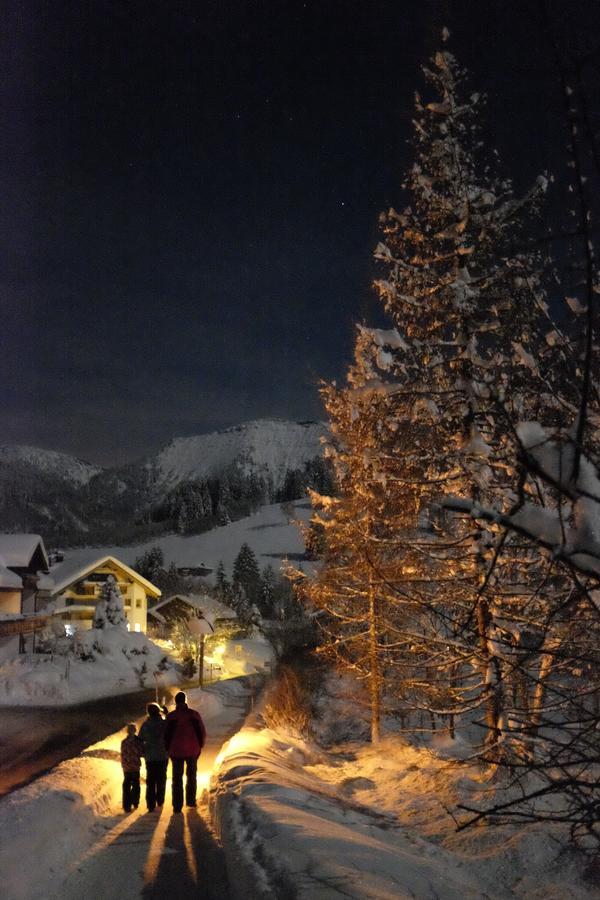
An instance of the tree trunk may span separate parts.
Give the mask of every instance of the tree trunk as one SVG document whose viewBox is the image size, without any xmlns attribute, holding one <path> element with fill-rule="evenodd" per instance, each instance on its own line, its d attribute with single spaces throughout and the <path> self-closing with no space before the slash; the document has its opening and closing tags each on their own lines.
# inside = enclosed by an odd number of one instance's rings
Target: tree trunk
<svg viewBox="0 0 600 900">
<path fill-rule="evenodd" d="M 495 684 L 497 680 L 497 674 L 493 669 L 494 662 L 489 649 L 489 632 L 491 617 L 487 601 L 481 596 L 477 605 L 476 621 L 482 662 L 481 667 L 486 684 L 485 715 L 486 732 L 485 745 L 494 744 L 500 737 L 499 723 L 502 710 L 502 702 L 500 694 L 500 686 Z"/>
<path fill-rule="evenodd" d="M 378 641 L 378 630 L 377 601 L 373 584 L 372 573 L 369 577 L 369 658 L 370 680 L 371 726 L 371 740 L 374 745 L 380 738 L 381 694 L 381 680 L 379 666 Z"/>
<path fill-rule="evenodd" d="M 553 661 L 553 653 L 543 653 L 540 659 L 540 667 L 531 702 L 530 728 L 531 742 L 536 736 L 541 722 L 546 682 L 552 667 Z"/>
</svg>

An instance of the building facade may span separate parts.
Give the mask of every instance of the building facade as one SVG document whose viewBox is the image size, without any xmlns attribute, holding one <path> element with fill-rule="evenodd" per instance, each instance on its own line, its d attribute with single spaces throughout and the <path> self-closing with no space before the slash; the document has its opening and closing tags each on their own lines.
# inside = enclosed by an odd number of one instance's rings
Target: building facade
<svg viewBox="0 0 600 900">
<path fill-rule="evenodd" d="M 65 624 L 67 631 L 84 630 L 92 627 L 95 610 L 104 585 L 110 576 L 114 578 L 122 594 L 129 630 L 146 633 L 148 602 L 160 598 L 161 590 L 117 558 L 112 556 L 94 556 L 84 561 L 78 556 L 73 562 L 69 559 L 53 568 L 51 573 L 54 584 L 48 599 L 56 603 L 55 615 L 59 616 Z"/>
</svg>

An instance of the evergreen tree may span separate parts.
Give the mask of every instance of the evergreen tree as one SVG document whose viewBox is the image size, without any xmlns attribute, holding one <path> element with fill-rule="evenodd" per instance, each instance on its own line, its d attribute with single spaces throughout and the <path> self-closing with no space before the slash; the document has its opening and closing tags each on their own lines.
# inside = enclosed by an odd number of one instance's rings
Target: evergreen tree
<svg viewBox="0 0 600 900">
<path fill-rule="evenodd" d="M 93 627 L 100 629 L 110 627 L 117 627 L 126 628 L 127 624 L 123 600 L 118 584 L 113 576 L 109 575 L 107 579 L 103 584 L 100 597 L 96 605 L 93 622 Z"/>
<path fill-rule="evenodd" d="M 170 565 L 159 581 L 159 586 L 164 596 L 169 596 L 178 593 L 186 593 L 188 589 L 188 585 L 185 579 L 179 574 L 175 562 L 171 561 Z"/>
<path fill-rule="evenodd" d="M 215 589 L 216 595 L 222 602 L 226 602 L 230 597 L 231 586 L 227 578 L 223 561 L 220 559 L 215 574 Z"/>
<path fill-rule="evenodd" d="M 234 582 L 231 595 L 231 606 L 237 615 L 239 622 L 243 625 L 250 625 L 254 619 L 253 605 L 250 601 L 243 586 L 238 582 Z"/>
<path fill-rule="evenodd" d="M 547 396 L 553 391 L 536 362 L 545 354 L 537 325 L 543 305 L 537 257 L 512 250 L 521 222 L 545 186 L 542 179 L 524 200 L 515 200 L 510 183 L 495 176 L 491 164 L 478 162 L 480 96 L 464 94 L 464 73 L 449 52 L 439 52 L 425 73 L 437 96 L 428 104 L 416 98 L 416 159 L 405 184 L 411 201 L 401 214 L 392 209 L 382 219 L 385 240 L 375 254 L 389 271 L 376 285 L 395 327 L 388 330 L 358 329 L 354 363 L 345 388 L 325 387 L 323 394 L 335 437 L 329 451 L 340 493 L 338 498 L 315 495 L 315 522 L 323 528 L 325 565 L 306 592 L 326 612 L 323 625 L 331 652 L 370 684 L 373 739 L 377 739 L 382 695 L 447 714 L 484 702 L 489 741 L 497 741 L 505 714 L 505 662 L 497 651 L 499 628 L 511 611 L 511 598 L 518 594 L 521 604 L 543 602 L 539 590 L 548 571 L 531 559 L 526 579 L 518 543 L 492 528 L 433 514 L 445 494 L 479 499 L 514 488 L 514 472 L 507 469 L 510 422 L 522 414 L 547 418 Z M 473 700 L 473 676 L 466 678 L 467 662 L 481 675 L 479 701 Z"/>
<path fill-rule="evenodd" d="M 257 605 L 262 618 L 268 619 L 273 617 L 275 612 L 275 604 L 276 594 L 275 581 L 276 583 L 275 573 L 271 565 L 267 565 L 263 570 L 260 582 L 259 596 Z"/>
<path fill-rule="evenodd" d="M 136 558 L 133 568 L 145 578 L 155 584 L 162 574 L 164 565 L 164 555 L 162 549 L 158 546 L 154 546 L 147 551 L 141 556 Z"/>
<path fill-rule="evenodd" d="M 527 418 L 549 423 L 557 416 L 558 394 L 547 364 L 551 351 L 543 337 L 542 322 L 546 312 L 542 286 L 542 262 L 537 254 L 514 249 L 546 186 L 541 177 L 523 200 L 515 198 L 510 181 L 495 176 L 496 160 L 482 158 L 479 120 L 482 97 L 465 93 L 465 74 L 449 52 L 439 52 L 425 73 L 437 96 L 426 104 L 416 97 L 417 154 L 406 183 L 412 203 L 399 214 L 392 210 L 382 218 L 385 240 L 376 253 L 388 270 L 388 277 L 377 282 L 382 300 L 396 327 L 391 333 L 365 329 L 363 334 L 369 379 L 380 377 L 393 398 L 399 397 L 402 410 L 397 426 L 406 414 L 406 399 L 412 403 L 411 419 L 423 421 L 426 433 L 403 451 L 383 452 L 380 470 L 385 477 L 405 478 L 421 466 L 420 505 L 429 511 L 446 495 L 468 497 L 476 504 L 500 496 L 509 504 L 518 496 L 518 478 L 512 465 L 515 422 Z M 437 634 L 466 642 L 446 671 L 459 672 L 466 647 L 472 647 L 471 661 L 481 675 L 488 743 L 500 741 L 511 717 L 507 710 L 514 690 L 514 651 L 507 633 L 518 634 L 524 611 L 535 617 L 547 608 L 549 565 L 530 552 L 525 566 L 521 541 L 494 528 L 453 519 L 445 530 L 445 546 L 436 549 L 463 588 L 435 605 Z"/>
<path fill-rule="evenodd" d="M 260 574 L 255 554 L 247 543 L 243 543 L 234 562 L 233 573 L 233 580 L 234 590 L 241 588 L 250 605 L 257 603 L 259 597 L 260 583 Z"/>
</svg>

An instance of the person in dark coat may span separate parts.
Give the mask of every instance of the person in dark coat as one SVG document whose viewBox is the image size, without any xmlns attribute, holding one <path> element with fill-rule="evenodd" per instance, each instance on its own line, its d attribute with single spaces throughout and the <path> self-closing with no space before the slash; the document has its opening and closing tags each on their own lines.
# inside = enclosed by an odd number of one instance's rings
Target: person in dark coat
<svg viewBox="0 0 600 900">
<path fill-rule="evenodd" d="M 146 802 L 148 811 L 153 811 L 157 805 L 161 807 L 164 802 L 168 760 L 168 756 L 165 746 L 165 736 L 166 724 L 157 703 L 149 703 L 147 707 L 148 718 L 141 725 L 139 737 L 143 744 L 146 764 Z"/>
<path fill-rule="evenodd" d="M 172 799 L 174 812 L 181 812 L 183 804 L 183 781 L 184 765 L 186 770 L 186 786 L 185 795 L 186 805 L 192 807 L 196 806 L 196 783 L 197 761 L 206 740 L 206 732 L 203 721 L 199 713 L 188 706 L 185 693 L 181 691 L 175 695 L 176 708 L 166 716 L 165 745 L 172 763 Z"/>
<path fill-rule="evenodd" d="M 132 808 L 138 808 L 140 796 L 140 776 L 141 760 L 143 753 L 143 745 L 136 733 L 136 727 L 134 723 L 130 723 L 126 726 L 127 736 L 121 743 L 121 763 L 124 775 L 122 789 L 122 804 L 125 812 L 130 812 Z"/>
</svg>

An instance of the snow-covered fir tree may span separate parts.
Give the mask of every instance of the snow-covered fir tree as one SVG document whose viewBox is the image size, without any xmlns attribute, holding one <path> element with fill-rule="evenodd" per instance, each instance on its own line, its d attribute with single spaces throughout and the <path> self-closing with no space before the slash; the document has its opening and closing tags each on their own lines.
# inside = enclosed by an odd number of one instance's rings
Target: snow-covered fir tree
<svg viewBox="0 0 600 900">
<path fill-rule="evenodd" d="M 248 544 L 244 541 L 234 562 L 233 571 L 233 581 L 234 591 L 241 589 L 251 605 L 255 604 L 259 598 L 260 586 L 260 574 L 258 565 L 255 554 Z"/>
<path fill-rule="evenodd" d="M 235 612 L 239 621 L 243 625 L 250 625 L 254 620 L 254 607 L 249 598 L 243 586 L 238 582 L 234 582 L 229 601 L 230 605 Z"/>
<path fill-rule="evenodd" d="M 93 627 L 100 629 L 111 627 L 127 628 L 127 621 L 124 608 L 123 597 L 114 576 L 109 575 L 102 587 L 100 597 L 96 605 L 93 621 Z"/>
<path fill-rule="evenodd" d="M 276 597 L 276 582 L 275 573 L 271 565 L 267 565 L 263 570 L 260 580 L 258 602 L 257 604 L 261 617 L 268 619 L 273 617 L 275 613 Z"/>
<path fill-rule="evenodd" d="M 221 602 L 228 603 L 231 598 L 231 585 L 227 577 L 225 567 L 223 561 L 219 560 L 215 574 L 215 593 L 217 597 Z"/>
<path fill-rule="evenodd" d="M 160 546 L 157 545 L 151 548 L 135 560 L 134 565 L 134 569 L 154 584 L 157 584 L 164 570 L 164 554 Z"/>
</svg>

